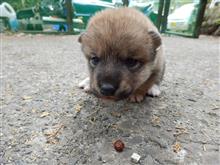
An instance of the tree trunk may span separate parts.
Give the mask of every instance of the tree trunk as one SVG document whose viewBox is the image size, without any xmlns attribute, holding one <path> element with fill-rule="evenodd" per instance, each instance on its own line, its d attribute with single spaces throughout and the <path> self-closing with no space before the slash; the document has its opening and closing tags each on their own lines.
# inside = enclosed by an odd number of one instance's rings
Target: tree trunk
<svg viewBox="0 0 220 165">
<path fill-rule="evenodd" d="M 129 0 L 122 0 L 123 2 L 123 6 L 128 6 L 129 4 Z"/>
<path fill-rule="evenodd" d="M 66 0 L 65 4 L 67 11 L 67 20 L 68 32 L 73 32 L 73 12 L 72 1 L 70 0 Z"/>
</svg>

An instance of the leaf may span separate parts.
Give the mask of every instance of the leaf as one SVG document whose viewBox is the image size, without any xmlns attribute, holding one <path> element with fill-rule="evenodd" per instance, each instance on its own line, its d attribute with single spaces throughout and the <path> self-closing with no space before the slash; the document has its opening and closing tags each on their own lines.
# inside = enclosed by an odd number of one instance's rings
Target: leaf
<svg viewBox="0 0 220 165">
<path fill-rule="evenodd" d="M 176 142 L 172 147 L 174 152 L 177 153 L 180 151 L 181 151 L 182 146 L 181 145 L 179 142 Z"/>
<path fill-rule="evenodd" d="M 43 112 L 40 117 L 42 118 L 47 116 L 51 113 L 47 112 Z"/>
<path fill-rule="evenodd" d="M 81 111 L 82 107 L 82 105 L 78 104 L 77 105 L 76 104 L 74 108 L 77 113 L 79 113 Z"/>
<path fill-rule="evenodd" d="M 154 115 L 153 115 L 151 119 L 151 123 L 155 126 L 160 126 L 160 118 L 158 116 Z"/>
<path fill-rule="evenodd" d="M 22 99 L 26 101 L 27 100 L 31 100 L 33 98 L 30 96 L 23 96 Z"/>
</svg>

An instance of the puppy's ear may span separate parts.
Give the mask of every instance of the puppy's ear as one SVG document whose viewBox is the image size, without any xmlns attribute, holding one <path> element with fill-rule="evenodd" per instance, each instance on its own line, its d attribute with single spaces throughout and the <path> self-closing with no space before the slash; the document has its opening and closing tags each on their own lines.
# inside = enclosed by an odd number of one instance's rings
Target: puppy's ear
<svg viewBox="0 0 220 165">
<path fill-rule="evenodd" d="M 153 47 L 155 51 L 160 47 L 162 43 L 160 35 L 156 32 L 154 31 L 150 31 L 147 33 L 151 36 L 153 44 Z"/>
<path fill-rule="evenodd" d="M 84 33 L 81 33 L 78 39 L 78 42 L 81 43 L 82 43 L 82 39 L 83 37 L 86 33 L 87 32 L 82 32 Z"/>
</svg>

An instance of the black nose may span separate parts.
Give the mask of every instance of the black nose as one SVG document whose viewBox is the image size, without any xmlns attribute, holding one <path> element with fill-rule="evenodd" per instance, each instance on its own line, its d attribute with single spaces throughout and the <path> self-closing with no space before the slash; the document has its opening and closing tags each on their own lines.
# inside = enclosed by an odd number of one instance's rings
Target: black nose
<svg viewBox="0 0 220 165">
<path fill-rule="evenodd" d="M 103 83 L 100 88 L 101 95 L 102 94 L 106 96 L 110 96 L 114 95 L 114 94 L 116 90 L 116 88 L 111 84 L 107 83 Z"/>
</svg>

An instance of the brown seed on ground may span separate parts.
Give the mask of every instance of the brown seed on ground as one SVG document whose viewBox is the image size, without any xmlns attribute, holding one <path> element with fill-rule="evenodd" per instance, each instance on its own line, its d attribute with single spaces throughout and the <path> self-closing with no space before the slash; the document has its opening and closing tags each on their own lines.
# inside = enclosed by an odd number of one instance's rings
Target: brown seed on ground
<svg viewBox="0 0 220 165">
<path fill-rule="evenodd" d="M 120 140 L 116 140 L 113 144 L 116 151 L 118 152 L 122 152 L 125 146 L 123 142 Z"/>
</svg>

